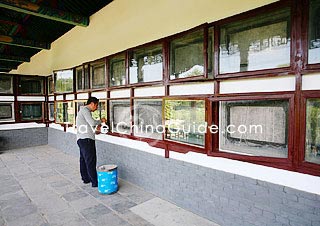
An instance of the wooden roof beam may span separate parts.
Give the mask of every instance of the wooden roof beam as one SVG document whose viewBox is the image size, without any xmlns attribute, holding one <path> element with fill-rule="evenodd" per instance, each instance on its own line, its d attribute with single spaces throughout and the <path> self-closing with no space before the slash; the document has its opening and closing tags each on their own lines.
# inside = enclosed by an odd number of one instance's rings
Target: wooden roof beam
<svg viewBox="0 0 320 226">
<path fill-rule="evenodd" d="M 17 46 L 32 48 L 39 49 L 50 49 L 50 44 L 48 43 L 40 42 L 32 40 L 28 40 L 20 38 L 8 36 L 2 35 L 0 35 L 0 43 L 3 44 Z"/>
<path fill-rule="evenodd" d="M 0 3 L 0 7 L 12 10 L 19 12 L 36 16 L 65 23 L 75 25 L 84 26 L 88 26 L 89 24 L 89 17 L 87 17 L 55 9 L 43 6 L 38 5 L 34 3 L 24 0 L 1 0 Z"/>
<path fill-rule="evenodd" d="M 8 55 L 0 54 L 0 60 L 5 61 L 21 62 L 30 62 L 30 58 L 29 57 L 17 56 Z"/>
</svg>

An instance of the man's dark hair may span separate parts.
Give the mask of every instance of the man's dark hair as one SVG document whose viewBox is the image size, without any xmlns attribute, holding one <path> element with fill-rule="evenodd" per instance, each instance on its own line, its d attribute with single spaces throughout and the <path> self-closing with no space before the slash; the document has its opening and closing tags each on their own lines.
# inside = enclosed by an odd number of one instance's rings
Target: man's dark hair
<svg viewBox="0 0 320 226">
<path fill-rule="evenodd" d="M 87 101 L 87 105 L 89 105 L 92 101 L 94 104 L 98 104 L 99 103 L 99 99 L 98 99 L 95 97 L 89 97 Z"/>
</svg>

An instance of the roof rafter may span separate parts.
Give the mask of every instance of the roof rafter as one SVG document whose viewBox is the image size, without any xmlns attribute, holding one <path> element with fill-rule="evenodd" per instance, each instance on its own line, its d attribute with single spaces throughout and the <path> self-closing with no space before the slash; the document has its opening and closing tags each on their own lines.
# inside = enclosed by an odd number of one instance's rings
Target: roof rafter
<svg viewBox="0 0 320 226">
<path fill-rule="evenodd" d="M 14 37 L 2 35 L 0 35 L 0 43 L 2 44 L 18 46 L 26 47 L 30 48 L 41 49 L 50 49 L 50 44 L 48 43 L 40 42 L 32 40 L 30 40 Z"/>
<path fill-rule="evenodd" d="M 5 61 L 21 62 L 30 62 L 30 58 L 28 57 L 20 56 L 16 56 L 8 55 L 0 54 L 0 60 Z"/>
<path fill-rule="evenodd" d="M 69 24 L 83 26 L 88 26 L 89 22 L 89 17 L 87 17 L 60 10 L 47 7 L 38 5 L 28 1 L 24 0 L 1 0 L 0 3 L 0 7 L 12 10 L 23 13 L 30 14 L 36 16 L 41 17 L 52 20 L 58 21 Z"/>
</svg>

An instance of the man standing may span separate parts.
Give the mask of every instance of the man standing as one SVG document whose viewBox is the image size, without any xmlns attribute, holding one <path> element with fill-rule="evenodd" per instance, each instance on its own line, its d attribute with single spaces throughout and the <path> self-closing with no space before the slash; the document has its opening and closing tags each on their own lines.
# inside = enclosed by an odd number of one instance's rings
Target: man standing
<svg viewBox="0 0 320 226">
<path fill-rule="evenodd" d="M 104 124 L 107 120 L 103 117 L 100 122 L 100 120 L 94 120 L 91 113 L 98 109 L 99 100 L 95 97 L 90 97 L 87 101 L 86 106 L 83 106 L 78 113 L 76 120 L 77 134 L 77 143 L 80 149 L 80 171 L 82 179 L 84 183 L 92 183 L 92 187 L 96 187 L 98 186 L 96 166 L 97 159 L 96 156 L 95 137 L 95 133 L 96 127 L 100 125 L 102 121 Z"/>
</svg>

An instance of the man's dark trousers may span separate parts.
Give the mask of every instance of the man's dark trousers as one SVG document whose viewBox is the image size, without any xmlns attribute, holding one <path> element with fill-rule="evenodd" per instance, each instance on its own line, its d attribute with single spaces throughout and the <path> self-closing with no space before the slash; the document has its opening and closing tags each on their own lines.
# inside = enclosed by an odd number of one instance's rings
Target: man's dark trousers
<svg viewBox="0 0 320 226">
<path fill-rule="evenodd" d="M 97 187 L 98 183 L 97 179 L 96 162 L 97 162 L 96 153 L 95 140 L 94 140 L 88 138 L 84 139 L 78 139 L 77 143 L 80 149 L 80 171 L 82 179 L 84 183 L 88 183 L 91 182 L 93 187 Z"/>
</svg>

